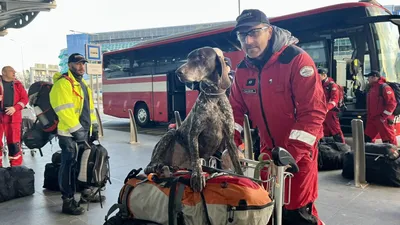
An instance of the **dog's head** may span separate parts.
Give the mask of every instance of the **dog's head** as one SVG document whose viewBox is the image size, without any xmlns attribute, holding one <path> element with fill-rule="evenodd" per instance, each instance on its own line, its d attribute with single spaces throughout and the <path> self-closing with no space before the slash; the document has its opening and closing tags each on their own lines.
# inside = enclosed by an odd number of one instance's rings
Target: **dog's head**
<svg viewBox="0 0 400 225">
<path fill-rule="evenodd" d="M 220 49 L 216 48 L 207 47 L 203 47 L 190 52 L 187 58 L 187 62 L 177 69 L 176 73 L 181 82 L 188 83 L 200 82 L 204 82 L 208 84 L 214 85 L 220 89 L 226 90 L 230 87 L 231 83 L 228 75 L 229 71 L 229 67 L 225 64 L 223 53 Z"/>
</svg>

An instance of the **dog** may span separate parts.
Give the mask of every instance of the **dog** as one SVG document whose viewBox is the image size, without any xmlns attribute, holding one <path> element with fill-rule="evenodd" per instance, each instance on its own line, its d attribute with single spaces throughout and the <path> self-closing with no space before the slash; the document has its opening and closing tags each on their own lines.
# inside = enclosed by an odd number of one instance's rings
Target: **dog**
<svg viewBox="0 0 400 225">
<path fill-rule="evenodd" d="M 182 168 L 187 168 L 192 170 L 190 183 L 193 190 L 199 192 L 205 187 L 205 178 L 202 172 L 202 167 L 201 158 L 207 161 L 213 155 L 218 151 L 222 152 L 227 149 L 235 171 L 238 175 L 243 175 L 238 158 L 238 151 L 233 139 L 234 135 L 234 124 L 233 111 L 225 92 L 232 85 L 228 75 L 229 69 L 224 60 L 223 53 L 219 48 L 204 47 L 191 51 L 187 58 L 187 62 L 176 70 L 176 74 L 181 82 L 188 83 L 198 82 L 200 91 L 199 95 L 195 103 L 187 117 L 178 129 L 171 129 L 164 135 L 156 145 L 153 151 L 150 163 L 144 170 L 145 174 L 154 173 L 163 174 L 163 166 L 168 166 Z"/>
</svg>

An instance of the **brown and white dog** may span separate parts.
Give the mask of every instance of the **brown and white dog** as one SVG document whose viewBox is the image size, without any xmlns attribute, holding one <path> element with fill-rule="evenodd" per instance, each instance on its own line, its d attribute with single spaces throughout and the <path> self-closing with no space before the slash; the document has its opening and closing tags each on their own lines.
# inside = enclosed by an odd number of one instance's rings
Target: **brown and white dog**
<svg viewBox="0 0 400 225">
<path fill-rule="evenodd" d="M 189 114 L 177 130 L 169 130 L 160 140 L 156 145 L 152 154 L 151 161 L 144 171 L 146 174 L 153 173 L 162 173 L 163 166 L 170 166 L 189 169 L 192 171 L 191 182 L 191 186 L 194 191 L 201 191 L 205 186 L 205 178 L 202 173 L 202 169 L 201 158 L 207 160 L 218 151 L 222 152 L 226 149 L 228 150 L 234 169 L 237 174 L 243 175 L 238 158 L 237 148 L 233 140 L 234 134 L 234 120 L 231 106 L 225 92 L 231 86 L 231 82 L 228 76 L 229 68 L 225 63 L 222 51 L 220 49 L 208 47 L 204 47 L 192 51 L 188 56 L 186 63 L 176 70 L 176 73 L 181 82 L 199 82 L 200 93 L 194 105 Z"/>
</svg>

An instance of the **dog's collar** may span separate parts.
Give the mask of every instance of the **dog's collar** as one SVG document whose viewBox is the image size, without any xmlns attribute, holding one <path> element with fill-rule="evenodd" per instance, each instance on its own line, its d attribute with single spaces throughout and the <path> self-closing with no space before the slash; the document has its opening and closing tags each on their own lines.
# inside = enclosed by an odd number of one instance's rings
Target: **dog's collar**
<svg viewBox="0 0 400 225">
<path fill-rule="evenodd" d="M 199 85 L 199 87 L 200 91 L 206 95 L 213 96 L 217 96 L 224 95 L 226 91 L 227 90 L 223 90 L 222 92 L 215 93 L 211 92 L 207 92 L 203 89 L 202 85 L 203 83 L 208 86 L 210 85 L 208 85 L 202 81 L 201 81 Z"/>
</svg>

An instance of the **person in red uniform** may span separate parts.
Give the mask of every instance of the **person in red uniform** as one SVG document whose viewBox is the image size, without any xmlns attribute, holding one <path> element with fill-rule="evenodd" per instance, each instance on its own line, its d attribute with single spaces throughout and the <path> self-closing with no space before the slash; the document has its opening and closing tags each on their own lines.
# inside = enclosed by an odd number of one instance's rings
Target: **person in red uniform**
<svg viewBox="0 0 400 225">
<path fill-rule="evenodd" d="M 21 166 L 23 159 L 22 160 L 21 137 L 21 133 L 22 111 L 25 107 L 28 102 L 28 98 L 27 93 L 23 85 L 20 81 L 16 80 L 15 74 L 15 70 L 10 66 L 5 66 L 2 70 L 2 75 L 0 78 L 0 105 L 1 103 L 0 111 L 0 137 L 1 135 L 0 144 L 1 149 L 0 154 L 0 167 L 2 167 L 2 156 L 4 143 L 3 142 L 3 135 L 5 133 L 8 150 L 8 157 L 10 161 L 10 166 Z"/>
<path fill-rule="evenodd" d="M 261 153 L 271 154 L 271 149 L 275 147 L 282 147 L 288 150 L 297 162 L 300 171 L 293 176 L 291 183 L 291 196 L 290 203 L 283 208 L 283 225 L 305 225 L 312 224 L 319 225 L 323 224 L 320 220 L 314 203 L 318 194 L 318 159 L 317 143 L 323 135 L 323 124 L 327 111 L 324 94 L 320 78 L 312 58 L 303 50 L 295 45 L 299 41 L 288 31 L 271 25 L 265 14 L 259 10 L 249 9 L 242 12 L 240 16 L 236 19 L 237 23 L 233 31 L 236 35 L 246 56 L 238 66 L 229 98 L 232 106 L 235 122 L 235 141 L 238 146 L 241 142 L 240 133 L 243 129 L 244 114 L 248 115 L 254 126 L 258 127 L 261 145 Z M 262 172 L 262 178 L 266 179 L 266 174 Z M 285 185 L 288 194 L 289 183 Z"/>
<path fill-rule="evenodd" d="M 393 89 L 387 84 L 385 78 L 381 77 L 380 73 L 377 71 L 372 71 L 367 75 L 369 84 L 369 89 L 367 95 L 367 120 L 365 134 L 365 142 L 372 142 L 376 137 L 378 133 L 384 143 L 389 143 L 397 145 L 397 142 L 393 123 L 394 117 L 392 114 L 395 109 L 397 105 Z"/>
<path fill-rule="evenodd" d="M 344 135 L 341 129 L 338 116 L 339 110 L 338 106 L 339 102 L 339 93 L 340 89 L 333 79 L 327 76 L 327 71 L 322 68 L 318 68 L 318 74 L 320 75 L 322 82 L 326 99 L 328 114 L 327 112 L 326 118 L 323 124 L 324 136 L 332 136 L 335 141 L 338 142 L 345 143 Z"/>
</svg>

